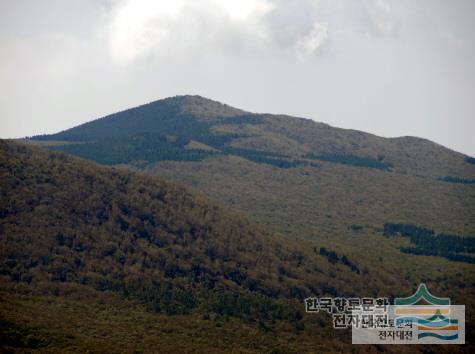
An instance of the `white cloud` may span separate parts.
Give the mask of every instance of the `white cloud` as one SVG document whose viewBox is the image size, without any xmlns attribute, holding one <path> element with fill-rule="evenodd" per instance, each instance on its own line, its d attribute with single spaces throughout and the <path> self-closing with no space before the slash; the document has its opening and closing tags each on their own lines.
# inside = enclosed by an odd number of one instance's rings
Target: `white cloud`
<svg viewBox="0 0 475 354">
<path fill-rule="evenodd" d="M 253 18 L 258 18 L 267 13 L 273 9 L 273 5 L 266 0 L 213 0 L 212 3 L 221 8 L 224 12 L 231 20 L 238 21 L 246 21 Z"/>
<path fill-rule="evenodd" d="M 112 14 L 113 18 L 110 25 L 110 44 L 112 53 L 114 58 L 122 60 L 128 60 L 133 59 L 143 54 L 170 35 L 169 26 L 171 22 L 176 20 L 184 4 L 184 0 L 135 0 L 131 1 L 127 0 L 119 4 Z"/>
<path fill-rule="evenodd" d="M 187 50 L 205 46 L 212 46 L 219 47 L 221 40 L 227 35 L 232 39 L 250 40 L 251 38 L 264 40 L 268 37 L 263 18 L 273 7 L 268 0 L 196 0 L 192 1 L 178 0 L 123 0 L 113 12 L 110 27 L 110 46 L 113 57 L 120 61 L 125 62 L 151 54 L 168 54 L 172 51 Z"/>
<path fill-rule="evenodd" d="M 393 12 L 391 7 L 387 1 L 383 0 L 365 0 L 364 3 L 369 15 L 371 20 L 370 25 L 372 25 L 374 30 L 379 34 L 394 34 L 397 30 L 398 26 L 398 22 Z"/>
<path fill-rule="evenodd" d="M 328 24 L 321 24 L 316 22 L 310 32 L 306 34 L 298 40 L 295 47 L 297 55 L 299 59 L 303 60 L 309 56 L 313 55 L 319 52 L 322 46 L 328 38 Z"/>
<path fill-rule="evenodd" d="M 118 62 L 126 64 L 135 60 L 152 56 L 172 56 L 197 55 L 199 51 L 208 53 L 223 52 L 232 54 L 246 47 L 255 50 L 266 50 L 273 47 L 285 51 L 290 50 L 296 58 L 302 60 L 320 53 L 323 44 L 345 36 L 361 33 L 377 35 L 393 34 L 399 25 L 395 13 L 385 0 L 343 0 L 336 2 L 332 0 L 302 0 L 295 3 L 281 0 L 122 0 L 113 7 L 109 22 L 109 44 L 112 56 Z"/>
</svg>

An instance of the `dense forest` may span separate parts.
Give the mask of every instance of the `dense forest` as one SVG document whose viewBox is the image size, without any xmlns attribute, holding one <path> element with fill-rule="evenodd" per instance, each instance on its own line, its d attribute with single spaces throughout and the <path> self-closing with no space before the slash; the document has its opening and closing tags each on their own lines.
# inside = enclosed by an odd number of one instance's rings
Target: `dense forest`
<svg viewBox="0 0 475 354">
<path fill-rule="evenodd" d="M 310 153 L 304 156 L 310 159 L 324 160 L 323 161 L 349 165 L 359 167 L 363 167 L 379 169 L 384 170 L 388 170 L 394 166 L 390 163 L 382 161 L 369 157 L 362 157 L 349 154 L 327 154 L 317 155 Z"/>
<path fill-rule="evenodd" d="M 52 149 L 66 152 L 86 159 L 95 161 L 101 164 L 110 165 L 121 164 L 144 161 L 150 163 L 166 160 L 181 161 L 198 161 L 210 156 L 213 152 L 194 149 L 186 149 L 185 146 L 189 141 L 183 141 L 171 140 L 163 135 L 155 133 L 144 133 L 134 135 L 130 137 L 115 138 L 104 140 L 97 142 L 62 145 L 52 147 Z"/>
<path fill-rule="evenodd" d="M 151 163 L 159 161 L 199 161 L 212 156 L 225 155 L 235 155 L 257 163 L 268 164 L 278 168 L 293 168 L 305 166 L 318 167 L 317 163 L 307 160 L 318 160 L 354 166 L 388 170 L 392 165 L 386 162 L 382 162 L 368 157 L 361 157 L 350 155 L 321 155 L 307 154 L 300 159 L 285 155 L 265 151 L 230 147 L 228 143 L 234 139 L 244 137 L 237 135 L 214 135 L 210 133 L 193 136 L 187 136 L 185 131 L 185 135 L 173 136 L 167 136 L 160 133 L 142 133 L 126 137 L 107 139 L 96 142 L 85 142 L 53 146 L 52 149 L 62 151 L 104 164 L 110 165 L 143 161 Z M 185 147 L 192 139 L 211 147 L 215 150 L 186 149 Z M 457 183 L 468 183 L 461 178 L 464 182 Z"/>
<path fill-rule="evenodd" d="M 439 256 L 455 261 L 471 263 L 475 263 L 475 257 L 467 255 L 475 253 L 475 236 L 469 236 L 451 235 L 441 233 L 437 234 L 431 229 L 408 224 L 385 223 L 383 234 L 387 237 L 392 237 L 399 235 L 407 237 L 416 247 L 402 247 L 400 250 L 405 253 L 411 253 L 416 255 Z"/>
<path fill-rule="evenodd" d="M 475 184 L 475 179 L 467 179 L 459 177 L 449 176 L 445 176 L 438 179 L 444 182 L 452 183 L 469 184 Z"/>
<path fill-rule="evenodd" d="M 468 156 L 466 157 L 465 157 L 464 161 L 471 164 L 475 164 L 475 158 L 473 157 Z"/>
<path fill-rule="evenodd" d="M 327 250 L 325 247 L 321 247 L 318 253 L 326 257 L 330 263 L 335 264 L 339 262 L 350 268 L 352 272 L 360 273 L 360 271 L 356 264 L 352 261 L 345 255 L 339 256 L 336 252 Z M 315 252 L 317 253 L 317 251 L 315 248 Z"/>
<path fill-rule="evenodd" d="M 176 138 L 171 138 L 155 133 L 143 133 L 128 137 L 111 139 L 98 142 L 57 145 L 51 147 L 51 149 L 61 151 L 106 165 L 111 165 L 142 162 L 151 163 L 159 161 L 199 161 L 212 156 L 226 156 L 231 155 L 238 156 L 257 163 L 266 164 L 285 169 L 305 166 L 318 167 L 317 163 L 299 159 L 293 159 L 288 156 L 251 149 L 225 148 L 221 151 L 194 149 L 190 149 L 185 146 L 190 142 L 182 137 Z M 201 140 L 201 142 L 206 141 L 208 145 L 216 149 L 221 146 L 229 137 L 225 136 L 211 136 Z"/>
</svg>

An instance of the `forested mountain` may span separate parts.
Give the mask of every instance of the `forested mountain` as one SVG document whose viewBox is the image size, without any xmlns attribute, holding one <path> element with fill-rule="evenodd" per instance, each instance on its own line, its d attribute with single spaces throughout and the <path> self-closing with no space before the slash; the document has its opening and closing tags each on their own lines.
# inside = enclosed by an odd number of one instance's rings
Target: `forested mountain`
<svg viewBox="0 0 475 354">
<path fill-rule="evenodd" d="M 448 149 L 424 139 L 409 137 L 386 139 L 362 132 L 336 128 L 307 119 L 265 114 L 253 114 L 198 96 L 179 96 L 154 102 L 111 115 L 53 135 L 36 136 L 28 142 L 42 144 L 107 165 L 117 165 L 164 176 L 199 190 L 227 205 L 240 209 L 256 220 L 280 232 L 301 238 L 325 242 L 325 246 L 361 249 L 354 237 L 355 232 L 350 225 L 365 225 L 364 236 L 377 235 L 375 242 L 381 239 L 380 229 L 386 223 L 394 222 L 425 226 L 440 232 L 458 235 L 475 235 L 474 199 L 470 197 L 475 179 L 475 166 L 472 158 Z"/>
<path fill-rule="evenodd" d="M 194 276 L 196 263 L 205 265 L 206 271 L 198 271 L 232 294 L 246 294 L 252 304 L 256 295 L 268 301 L 287 301 L 286 306 L 297 306 L 292 301 L 310 293 L 400 296 L 410 294 L 420 282 L 425 282 L 434 294 L 451 297 L 455 303 L 466 304 L 469 319 L 474 316 L 475 274 L 473 239 L 475 232 L 475 167 L 473 158 L 450 150 L 427 140 L 413 137 L 383 138 L 362 132 L 336 128 L 307 119 L 276 115 L 250 113 L 197 96 L 179 96 L 151 103 L 111 115 L 56 134 L 39 136 L 24 140 L 29 144 L 46 146 L 110 166 L 106 169 L 66 157 L 60 158 L 82 170 L 105 176 L 111 187 L 100 187 L 101 195 L 134 200 L 134 204 L 124 209 L 118 205 L 111 209 L 112 219 L 96 220 L 99 210 L 92 214 L 86 210 L 87 205 L 102 200 L 98 196 L 83 205 L 85 218 L 94 217 L 106 244 L 116 232 L 133 238 L 147 254 L 125 269 L 144 272 L 146 280 L 158 277 L 165 286 L 187 293 L 193 283 L 193 311 L 181 316 L 191 316 L 195 313 L 221 313 L 211 302 L 217 295 Z M 147 175 L 155 175 L 184 185 L 200 193 L 189 197 L 213 206 L 202 195 L 243 214 L 239 216 L 218 206 L 216 217 L 209 219 L 187 207 L 174 207 L 166 214 L 166 220 L 187 220 L 182 228 L 153 224 L 141 214 L 159 211 L 157 201 L 119 183 L 126 176 L 136 188 L 158 189 L 157 183 L 177 191 L 172 195 L 189 194 L 185 190 Z M 156 286 L 148 284 L 145 290 L 114 288 L 114 294 L 124 295 L 166 313 L 169 305 L 152 305 L 167 296 L 143 295 Z M 217 245 L 194 237 L 189 224 L 207 225 L 216 221 L 212 231 L 225 226 L 226 232 L 216 232 Z M 25 149 L 12 155 L 43 156 L 41 171 L 48 174 L 57 153 Z M 122 251 L 122 242 L 112 254 L 96 260 L 103 250 L 95 251 L 92 264 L 108 262 L 119 254 L 128 259 L 144 253 L 141 248 L 132 256 Z M 297 328 L 316 328 L 307 315 L 302 320 L 294 311 L 294 318 L 275 319 Z M 150 236 L 155 227 L 163 233 L 162 226 L 176 240 L 169 244 Z M 59 234 L 56 229 L 51 232 L 65 250 L 71 249 L 71 235 Z M 259 320 L 260 311 L 250 310 L 246 320 L 229 311 L 226 316 L 242 321 Z M 99 290 L 79 270 L 79 276 L 65 279 Z M 235 244 L 225 234 L 240 235 L 244 231 L 245 238 Z M 134 284 L 132 276 L 123 276 L 124 284 Z M 169 202 L 181 205 L 182 198 L 174 197 Z M 93 183 L 87 188 L 96 195 L 97 185 Z M 327 337 L 332 333 L 324 325 L 322 329 Z M 261 319 L 263 328 L 270 327 L 266 319 Z M 83 200 L 75 193 L 69 200 Z M 24 149 L 7 143 L 8 149 Z M 172 308 L 183 309 L 184 305 L 174 304 Z M 84 181 L 74 179 L 71 187 Z M 121 188 L 125 188 L 124 195 L 116 194 Z M 115 273 L 108 270 L 106 278 Z"/>
<path fill-rule="evenodd" d="M 353 166 L 389 170 L 402 173 L 435 177 L 453 176 L 463 178 L 472 178 L 475 173 L 475 167 L 468 156 L 457 153 L 424 139 L 411 137 L 393 138 L 383 138 L 359 131 L 336 128 L 307 119 L 276 115 L 250 113 L 198 96 L 178 96 L 157 101 L 110 115 L 52 135 L 34 136 L 33 140 L 60 141 L 82 143 L 66 148 L 71 152 L 106 164 L 124 163 L 138 160 L 138 156 L 143 155 L 143 160 L 151 162 L 159 160 L 193 160 L 198 158 L 186 156 L 184 149 L 201 150 L 186 145 L 190 142 L 198 142 L 207 147 L 208 156 L 213 154 L 242 156 L 253 161 L 265 163 L 269 160 L 301 161 L 324 161 Z M 126 155 L 119 158 L 119 150 Z M 177 150 L 183 151 L 183 155 L 178 154 Z"/>
<path fill-rule="evenodd" d="M 159 175 L 194 188 L 227 205 L 241 210 L 256 221 L 277 232 L 369 260 L 368 267 L 381 263 L 379 251 L 368 250 L 367 243 L 386 243 L 388 248 L 382 262 L 392 269 L 399 258 L 405 259 L 411 245 L 399 246 L 394 239 L 385 239 L 381 230 L 386 223 L 400 223 L 429 228 L 438 233 L 469 237 L 475 235 L 475 201 L 472 195 L 474 191 L 475 167 L 471 157 L 455 152 L 424 139 L 409 137 L 387 139 L 357 131 L 336 128 L 307 119 L 265 114 L 253 114 L 198 96 L 179 96 L 154 102 L 111 115 L 53 135 L 37 136 L 27 142 L 41 144 L 108 165 L 114 165 Z M 433 259 L 429 263 L 423 258 L 412 256 L 400 266 L 399 273 L 415 281 L 421 278 L 412 271 L 415 262 L 426 272 L 432 272 L 434 262 L 443 262 L 446 274 L 458 272 L 452 261 L 472 262 L 471 255 L 450 257 L 451 262 Z M 424 255 L 441 256 L 441 251 L 425 249 Z M 423 253 L 410 252 L 418 257 Z"/>
</svg>

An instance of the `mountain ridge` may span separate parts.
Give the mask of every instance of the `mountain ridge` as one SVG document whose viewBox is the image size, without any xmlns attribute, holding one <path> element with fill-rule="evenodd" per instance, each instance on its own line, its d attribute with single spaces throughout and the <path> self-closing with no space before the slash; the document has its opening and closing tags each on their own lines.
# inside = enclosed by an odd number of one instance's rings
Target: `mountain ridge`
<svg viewBox="0 0 475 354">
<path fill-rule="evenodd" d="M 71 146 L 64 148 L 68 152 L 91 159 L 97 154 L 86 151 L 88 146 L 92 149 L 106 151 L 111 149 L 103 140 L 122 139 L 119 143 L 110 141 L 113 146 L 130 145 L 126 138 L 134 135 L 155 134 L 163 140 L 162 149 L 170 148 L 174 151 L 172 159 L 202 159 L 212 155 L 203 153 L 198 149 L 191 149 L 197 153 L 191 155 L 182 151 L 187 143 L 192 140 L 210 147 L 206 150 L 221 151 L 225 154 L 233 153 L 242 156 L 236 149 L 253 150 L 253 155 L 268 155 L 259 159 L 273 163 L 277 154 L 285 157 L 279 165 L 288 166 L 290 160 L 301 160 L 295 166 L 308 164 L 311 160 L 353 164 L 359 166 L 386 168 L 398 173 L 420 175 L 435 178 L 453 177 L 471 180 L 475 178 L 475 166 L 466 162 L 470 157 L 423 138 L 406 136 L 393 138 L 386 138 L 353 129 L 338 128 L 306 118 L 299 118 L 286 115 L 247 112 L 200 96 L 185 95 L 163 99 L 112 114 L 54 134 L 31 137 L 28 141 L 54 144 L 54 140 L 69 143 L 86 142 L 86 146 Z M 125 163 L 129 161 L 105 158 L 97 162 L 103 163 Z M 131 162 L 141 153 L 132 153 Z M 177 137 L 179 142 L 173 142 Z"/>
<path fill-rule="evenodd" d="M 294 116 L 289 114 L 277 114 L 264 112 L 256 113 L 240 109 L 200 95 L 186 95 L 177 95 L 155 100 L 129 108 L 112 113 L 78 125 L 78 127 L 92 123 L 96 121 L 114 117 L 121 113 L 129 112 L 151 106 L 165 104 L 171 106 L 175 106 L 182 113 L 190 113 L 195 114 L 202 118 L 202 116 L 211 114 L 211 118 L 242 115 L 249 115 L 267 117 L 278 117 L 294 119 L 299 119 L 312 122 L 322 127 L 326 127 L 356 133 L 362 133 L 379 138 L 391 140 L 410 140 L 414 142 L 421 140 L 421 141 L 430 142 L 438 146 L 466 156 L 470 155 L 456 151 L 432 140 L 423 137 L 408 135 L 389 137 L 385 137 L 375 134 L 352 128 L 345 128 L 333 126 L 327 123 L 315 120 L 310 118 Z M 69 128 L 57 133 L 31 136 L 30 138 L 35 139 L 42 137 L 49 137 L 66 132 L 75 128 Z M 200 112 L 199 107 L 204 109 Z"/>
</svg>

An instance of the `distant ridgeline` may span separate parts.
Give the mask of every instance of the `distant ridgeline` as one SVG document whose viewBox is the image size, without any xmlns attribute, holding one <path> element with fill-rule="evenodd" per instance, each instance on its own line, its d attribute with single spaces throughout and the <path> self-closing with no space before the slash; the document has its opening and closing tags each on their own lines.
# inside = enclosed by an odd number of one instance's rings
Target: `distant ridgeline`
<svg viewBox="0 0 475 354">
<path fill-rule="evenodd" d="M 430 229 L 408 224 L 385 223 L 383 234 L 387 237 L 393 237 L 399 235 L 408 238 L 416 247 L 403 247 L 399 249 L 404 253 L 409 253 L 417 255 L 436 256 L 440 256 L 452 261 L 457 261 L 475 264 L 475 257 L 467 255 L 475 253 L 475 236 L 469 236 L 451 235 L 441 233 L 437 234 Z"/>
</svg>

